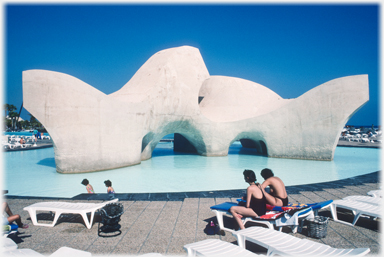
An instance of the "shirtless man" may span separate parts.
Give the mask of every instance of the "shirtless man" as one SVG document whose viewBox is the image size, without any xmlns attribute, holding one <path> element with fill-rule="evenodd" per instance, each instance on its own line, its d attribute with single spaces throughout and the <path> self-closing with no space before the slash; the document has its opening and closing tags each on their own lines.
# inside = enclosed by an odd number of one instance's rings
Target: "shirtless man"
<svg viewBox="0 0 384 257">
<path fill-rule="evenodd" d="M 269 186 L 270 190 L 270 192 L 265 194 L 266 199 L 268 204 L 275 206 L 287 206 L 288 204 L 288 196 L 283 181 L 279 178 L 274 176 L 273 172 L 269 169 L 263 169 L 261 172 L 261 176 L 263 177 L 265 181 L 261 185 L 263 189 L 264 189 Z"/>
</svg>

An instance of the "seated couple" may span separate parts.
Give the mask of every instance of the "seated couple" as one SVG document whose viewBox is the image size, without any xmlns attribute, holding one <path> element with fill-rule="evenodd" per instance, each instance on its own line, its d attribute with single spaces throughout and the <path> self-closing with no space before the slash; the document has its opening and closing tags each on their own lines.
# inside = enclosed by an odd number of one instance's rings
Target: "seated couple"
<svg viewBox="0 0 384 257">
<path fill-rule="evenodd" d="M 269 169 L 262 169 L 261 174 L 265 181 L 261 185 L 256 182 L 256 177 L 255 173 L 251 170 L 244 170 L 243 174 L 244 176 L 245 182 L 249 183 L 247 190 L 246 196 L 241 199 L 246 200 L 245 206 L 237 206 L 231 207 L 229 211 L 230 211 L 240 227 L 240 229 L 244 229 L 244 226 L 241 220 L 244 217 L 256 217 L 264 215 L 266 212 L 266 203 L 275 206 L 284 206 L 288 205 L 288 196 L 284 184 L 280 178 L 274 176 L 273 172 Z M 269 186 L 270 189 L 270 193 L 265 192 L 265 188 Z"/>
</svg>

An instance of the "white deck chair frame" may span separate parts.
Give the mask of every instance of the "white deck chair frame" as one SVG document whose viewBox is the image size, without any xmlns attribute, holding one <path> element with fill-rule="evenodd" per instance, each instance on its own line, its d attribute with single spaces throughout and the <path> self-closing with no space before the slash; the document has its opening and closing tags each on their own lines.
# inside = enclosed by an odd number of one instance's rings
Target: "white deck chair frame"
<svg viewBox="0 0 384 257">
<path fill-rule="evenodd" d="M 252 257 L 261 256 L 256 254 L 238 246 L 228 242 L 222 241 L 218 239 L 207 239 L 205 240 L 185 245 L 184 247 L 189 257 L 202 256 L 226 256 L 237 257 L 235 256 L 242 257 Z"/>
<path fill-rule="evenodd" d="M 366 196 L 358 195 L 354 195 L 352 196 L 348 196 L 343 198 L 343 200 L 349 200 L 361 202 L 367 203 L 375 205 L 380 205 L 382 203 L 382 199 L 381 199 L 377 197 Z"/>
<path fill-rule="evenodd" d="M 7 146 L 11 149 L 14 149 L 15 147 L 15 145 L 13 144 L 8 143 L 4 141 L 2 143 L 3 147 Z"/>
<path fill-rule="evenodd" d="M 382 198 L 382 190 L 372 190 L 367 193 L 368 195 L 373 197 Z"/>
<path fill-rule="evenodd" d="M 18 249 L 18 245 L 11 239 L 6 237 L 3 241 L 3 255 L 8 256 L 46 256 L 44 255 L 39 253 L 31 249 Z M 61 247 L 49 256 L 51 257 L 70 256 L 77 256 L 88 257 L 93 255 L 89 252 L 84 251 L 64 246 L 62 247 Z"/>
<path fill-rule="evenodd" d="M 341 223 L 354 226 L 361 215 L 364 215 L 369 216 L 375 218 L 381 218 L 381 209 L 379 205 L 360 201 L 348 200 L 342 199 L 344 200 L 336 200 L 331 204 L 330 208 L 333 220 Z M 337 208 L 341 208 L 349 210 L 351 210 L 354 216 L 352 223 L 351 223 L 344 221 L 338 219 L 337 212 Z"/>
<path fill-rule="evenodd" d="M 95 211 L 101 208 L 110 203 L 119 201 L 118 199 L 114 199 L 106 202 L 98 203 L 80 203 L 58 202 L 42 202 L 33 204 L 24 208 L 23 210 L 28 211 L 32 221 L 35 226 L 43 226 L 50 227 L 54 227 L 59 218 L 61 214 L 65 213 L 72 214 L 80 214 L 82 217 L 87 228 L 91 229 L 93 222 Z M 43 223 L 39 223 L 37 220 L 37 211 L 46 211 L 55 212 L 54 219 L 51 224 Z M 88 220 L 87 213 L 91 213 L 90 221 Z"/>
<path fill-rule="evenodd" d="M 223 215 L 225 214 L 229 216 L 233 216 L 232 215 L 229 211 L 225 211 L 221 210 L 211 209 L 216 215 L 216 216 L 220 229 L 226 231 L 231 232 L 235 231 L 233 229 L 227 228 L 224 226 L 224 222 Z M 269 229 L 274 229 L 275 224 L 276 226 L 275 220 L 257 220 L 250 217 L 242 218 L 242 222 L 244 226 L 247 222 L 252 222 L 254 223 L 266 225 Z M 313 211 L 307 209 L 312 209 L 309 207 L 307 208 L 306 208 L 296 212 L 293 216 L 294 217 L 298 219 L 302 219 L 310 215 L 313 215 Z M 293 233 L 296 233 L 298 229 L 298 225 L 293 225 L 295 226 L 290 226 L 292 230 Z M 277 230 L 282 231 L 283 226 L 279 226 Z"/>
<path fill-rule="evenodd" d="M 251 227 L 246 229 L 233 232 L 233 234 L 237 239 L 239 247 L 245 248 L 245 241 L 250 241 L 267 249 L 267 256 L 279 255 L 283 256 L 287 255 L 294 256 L 335 256 L 333 255 L 341 256 L 345 255 L 360 256 L 365 255 L 370 252 L 370 248 L 342 249 L 334 248 L 327 245 L 310 240 L 300 238 L 284 233 L 260 227 Z"/>
</svg>

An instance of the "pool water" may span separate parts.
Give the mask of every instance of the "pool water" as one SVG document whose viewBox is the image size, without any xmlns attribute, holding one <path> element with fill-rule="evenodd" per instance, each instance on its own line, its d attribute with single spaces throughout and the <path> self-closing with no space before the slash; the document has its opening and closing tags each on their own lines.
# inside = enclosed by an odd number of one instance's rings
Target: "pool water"
<svg viewBox="0 0 384 257">
<path fill-rule="evenodd" d="M 254 150 L 242 148 L 240 143 L 236 142 L 230 146 L 228 157 L 206 157 L 198 155 L 173 153 L 173 142 L 160 142 L 155 149 L 152 158 L 134 166 L 90 173 L 74 174 L 61 174 L 56 172 L 53 148 L 48 148 L 35 150 L 6 152 L 3 153 L 4 168 L 3 177 L 3 188 L 9 191 L 9 195 L 29 196 L 72 197 L 82 193 L 86 193 L 86 188 L 80 183 L 85 177 L 89 180 L 96 193 L 106 193 L 106 188 L 103 182 L 108 179 L 112 181 L 112 185 L 117 193 L 143 193 L 203 191 L 237 189 L 245 189 L 248 185 L 244 182 L 242 173 L 244 169 L 251 169 L 255 171 L 258 181 L 263 182 L 260 172 L 263 168 L 269 168 L 289 186 L 332 181 L 369 173 L 381 170 L 380 159 L 381 149 L 345 147 L 337 147 L 335 153 L 333 161 L 318 161 L 272 158 L 256 155 Z"/>
</svg>

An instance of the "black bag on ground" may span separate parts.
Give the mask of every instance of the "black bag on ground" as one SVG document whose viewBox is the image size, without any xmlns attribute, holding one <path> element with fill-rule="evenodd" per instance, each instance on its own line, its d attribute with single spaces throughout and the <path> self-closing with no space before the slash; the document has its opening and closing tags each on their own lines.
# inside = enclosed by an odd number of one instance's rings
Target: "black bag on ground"
<svg viewBox="0 0 384 257">
<path fill-rule="evenodd" d="M 211 221 L 211 222 L 207 224 L 205 230 L 204 228 L 204 232 L 208 235 L 214 235 L 219 233 L 220 229 L 219 227 L 215 225 L 213 221 Z"/>
</svg>

